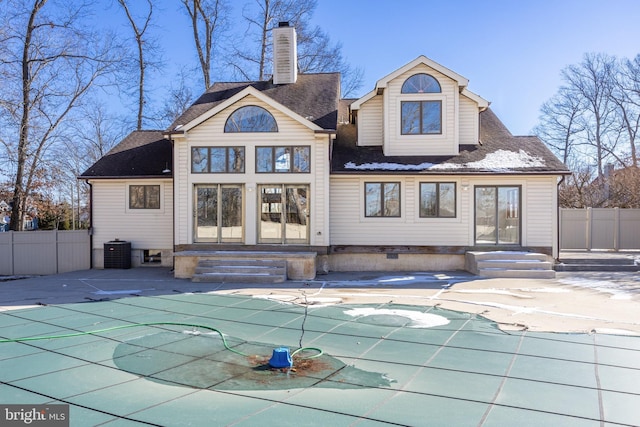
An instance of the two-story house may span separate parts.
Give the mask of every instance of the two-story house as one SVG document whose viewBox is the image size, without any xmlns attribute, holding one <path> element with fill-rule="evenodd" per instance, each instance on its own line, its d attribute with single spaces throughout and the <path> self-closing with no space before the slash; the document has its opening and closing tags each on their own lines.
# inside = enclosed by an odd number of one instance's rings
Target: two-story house
<svg viewBox="0 0 640 427">
<path fill-rule="evenodd" d="M 134 265 L 157 263 L 174 266 L 176 277 L 192 277 L 203 260 L 230 259 L 283 259 L 290 278 L 312 278 L 317 271 L 463 269 L 467 251 L 507 250 L 534 251 L 557 258 L 557 187 L 560 177 L 570 171 L 534 136 L 513 136 L 489 108 L 489 102 L 468 90 L 468 80 L 423 55 L 377 81 L 374 89 L 358 100 L 340 100 L 339 74 L 297 74 L 295 29 L 284 24 L 274 30 L 274 77 L 268 81 L 216 83 L 165 131 L 134 132 L 79 177 L 91 183 L 93 267 L 101 268 L 105 243 L 117 239 L 131 241 Z"/>
</svg>

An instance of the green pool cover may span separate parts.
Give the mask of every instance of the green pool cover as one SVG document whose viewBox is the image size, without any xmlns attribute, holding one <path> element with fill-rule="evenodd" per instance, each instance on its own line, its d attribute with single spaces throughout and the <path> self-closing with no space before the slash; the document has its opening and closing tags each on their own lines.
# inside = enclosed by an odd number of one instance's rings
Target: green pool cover
<svg viewBox="0 0 640 427">
<path fill-rule="evenodd" d="M 566 334 L 500 331 L 492 321 L 470 314 L 429 307 L 382 305 L 306 307 L 262 299 L 210 294 L 126 298 L 114 301 L 70 304 L 0 312 L 0 405 L 69 405 L 68 425 L 77 426 L 184 426 L 261 425 L 376 426 L 640 426 L 640 340 L 636 337 L 595 334 Z M 268 364 L 274 348 L 287 347 L 293 355 L 292 368 L 273 368 Z"/>
</svg>

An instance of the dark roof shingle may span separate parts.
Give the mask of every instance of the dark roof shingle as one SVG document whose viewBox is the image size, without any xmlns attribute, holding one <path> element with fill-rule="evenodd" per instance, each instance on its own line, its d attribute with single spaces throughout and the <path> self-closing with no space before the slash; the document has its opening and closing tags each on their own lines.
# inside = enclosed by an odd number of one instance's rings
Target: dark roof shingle
<svg viewBox="0 0 640 427">
<path fill-rule="evenodd" d="M 95 163 L 79 176 L 80 178 L 161 177 L 172 176 L 171 172 L 163 173 L 165 169 L 172 170 L 172 142 L 164 138 L 162 130 L 148 130 L 146 131 L 135 131 L 131 133 Z"/>
<path fill-rule="evenodd" d="M 215 83 L 202 95 L 168 128 L 168 132 L 174 131 L 179 126 L 184 125 L 200 116 L 224 101 L 232 97 L 246 88 L 251 86 L 299 115 L 309 120 L 322 128 L 335 130 L 337 125 L 337 112 L 340 95 L 340 73 L 318 73 L 316 74 L 299 74 L 296 83 L 280 85 L 275 85 L 270 81 L 240 82 L 227 82 Z"/>
<path fill-rule="evenodd" d="M 491 110 L 487 109 L 480 114 L 480 145 L 461 145 L 459 155 L 441 156 L 385 156 L 380 146 L 356 146 L 356 136 L 355 125 L 343 125 L 338 130 L 338 134 L 333 148 L 331 172 L 335 174 L 457 174 L 511 174 L 515 173 L 550 174 L 569 174 L 569 170 L 544 144 L 537 136 L 513 136 Z"/>
</svg>

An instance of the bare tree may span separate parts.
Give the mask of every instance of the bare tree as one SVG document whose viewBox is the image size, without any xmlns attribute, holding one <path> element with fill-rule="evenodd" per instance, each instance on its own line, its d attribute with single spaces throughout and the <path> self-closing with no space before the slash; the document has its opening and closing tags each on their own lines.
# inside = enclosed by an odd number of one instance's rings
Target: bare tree
<svg viewBox="0 0 640 427">
<path fill-rule="evenodd" d="M 5 27 L 5 35 L 0 60 L 0 72 L 6 79 L 0 114 L 3 122 L 2 139 L 14 168 L 13 179 L 14 184 L 11 230 L 21 230 L 26 208 L 26 202 L 42 171 L 48 150 L 59 138 L 61 125 L 81 100 L 118 61 L 117 55 L 118 49 L 112 45 L 113 38 L 103 34 L 100 38 L 82 23 L 86 5 L 74 2 L 51 6 L 48 0 L 36 0 L 28 3 L 24 0 L 5 1 L 0 26 Z"/>
<path fill-rule="evenodd" d="M 149 64 L 145 57 L 146 49 L 153 49 L 153 45 L 146 35 L 150 25 L 153 12 L 153 4 L 152 0 L 147 0 L 148 12 L 142 16 L 140 24 L 136 23 L 136 19 L 133 15 L 126 0 L 117 0 L 125 13 L 131 28 L 133 31 L 136 44 L 137 56 L 137 68 L 138 74 L 137 95 L 137 112 L 136 129 L 141 130 L 143 125 L 144 109 L 146 103 L 145 86 L 146 71 Z"/>
<path fill-rule="evenodd" d="M 161 110 L 156 115 L 159 119 L 156 127 L 165 128 L 171 124 L 191 105 L 195 98 L 192 90 L 188 83 L 190 79 L 189 77 L 189 73 L 183 69 L 179 74 L 172 82 L 169 89 L 169 94 Z"/>
<path fill-rule="evenodd" d="M 638 159 L 636 143 L 640 126 L 640 54 L 632 60 L 623 60 L 615 75 L 614 84 L 611 97 L 617 107 L 617 111 L 622 128 L 626 134 L 628 141 L 629 154 L 628 159 L 628 164 L 635 167 L 638 167 Z"/>
<path fill-rule="evenodd" d="M 312 26 L 310 22 L 317 5 L 317 0 L 254 0 L 244 5 L 243 16 L 247 24 L 244 41 L 233 48 L 230 63 L 232 69 L 242 78 L 248 80 L 265 80 L 272 72 L 272 55 L 271 30 L 280 22 L 287 22 L 296 28 L 298 45 L 298 70 L 302 73 L 329 72 L 341 72 L 342 95 L 346 97 L 358 90 L 362 85 L 363 73 L 361 69 L 351 67 L 343 58 L 341 44 L 331 42 L 330 37 L 317 26 Z"/>
<path fill-rule="evenodd" d="M 581 113 L 584 108 L 582 98 L 575 96 L 575 93 L 566 87 L 561 87 L 554 97 L 544 103 L 541 108 L 540 123 L 535 127 L 534 132 L 537 135 L 559 156 L 563 163 L 568 164 L 570 159 L 573 159 L 576 154 L 575 149 L 576 140 L 584 130 L 584 124 L 580 116 Z"/>
<path fill-rule="evenodd" d="M 244 43 L 234 46 L 232 63 L 232 67 L 247 80 L 252 80 L 256 78 L 260 80 L 265 80 L 271 69 L 272 47 L 270 40 L 271 30 L 280 21 L 286 21 L 297 29 L 299 43 L 301 31 L 310 25 L 309 21 L 317 5 L 317 0 L 306 0 L 302 1 L 290 0 L 253 0 L 252 2 L 245 4 L 242 15 L 247 24 Z"/>
<path fill-rule="evenodd" d="M 615 152 L 617 140 L 617 123 L 615 114 L 616 106 L 612 101 L 611 96 L 616 65 L 615 58 L 602 54 L 586 54 L 581 64 L 577 65 L 571 65 L 562 71 L 562 76 L 566 83 L 567 90 L 572 91 L 572 95 L 581 99 L 584 107 L 580 117 L 584 128 L 583 138 L 580 144 L 585 144 L 594 149 L 594 158 L 597 170 L 597 176 L 602 179 L 604 175 L 603 169 L 608 157 Z"/>
<path fill-rule="evenodd" d="M 189 16 L 191 23 L 195 45 L 202 73 L 205 90 L 211 86 L 212 58 L 216 44 L 222 36 L 226 28 L 226 21 L 229 10 L 229 6 L 225 0 L 181 0 Z"/>
</svg>

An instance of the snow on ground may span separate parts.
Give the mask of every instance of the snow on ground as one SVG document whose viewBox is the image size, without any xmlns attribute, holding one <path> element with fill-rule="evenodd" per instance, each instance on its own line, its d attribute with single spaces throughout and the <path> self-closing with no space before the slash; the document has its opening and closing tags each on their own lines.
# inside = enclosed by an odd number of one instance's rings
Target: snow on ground
<svg viewBox="0 0 640 427">
<path fill-rule="evenodd" d="M 412 328 L 429 328 L 437 326 L 447 325 L 450 321 L 443 316 L 415 311 L 408 310 L 386 309 L 379 309 L 366 307 L 364 308 L 357 308 L 345 311 L 344 313 L 348 315 L 362 319 L 371 316 L 385 316 L 402 317 L 407 319 L 411 322 L 405 326 Z"/>
<path fill-rule="evenodd" d="M 611 299 L 623 299 L 627 300 L 640 293 L 640 281 L 636 284 L 628 284 L 605 280 L 599 280 L 590 278 L 573 277 L 558 279 L 559 283 L 578 287 L 591 289 L 599 292 L 611 294 Z"/>
</svg>

